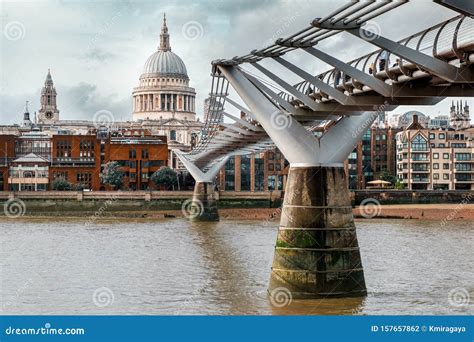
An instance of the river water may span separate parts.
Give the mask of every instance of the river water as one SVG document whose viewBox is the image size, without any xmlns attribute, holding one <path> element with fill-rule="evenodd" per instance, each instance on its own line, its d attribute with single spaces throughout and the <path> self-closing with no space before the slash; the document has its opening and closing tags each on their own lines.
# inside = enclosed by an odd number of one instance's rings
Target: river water
<svg viewBox="0 0 474 342">
<path fill-rule="evenodd" d="M 144 314 L 166 315 L 205 314 L 228 315 L 253 314 L 377 314 L 473 314 L 474 282 L 472 268 L 474 264 L 472 222 L 456 221 L 443 228 L 439 222 L 412 220 L 361 220 L 356 222 L 369 296 L 361 299 L 294 300 L 287 306 L 272 305 L 266 294 L 278 222 L 224 220 L 218 223 L 191 223 L 183 219 L 141 220 L 98 220 L 85 222 L 78 219 L 5 219 L 0 220 L 1 308 L 3 314 Z"/>
</svg>

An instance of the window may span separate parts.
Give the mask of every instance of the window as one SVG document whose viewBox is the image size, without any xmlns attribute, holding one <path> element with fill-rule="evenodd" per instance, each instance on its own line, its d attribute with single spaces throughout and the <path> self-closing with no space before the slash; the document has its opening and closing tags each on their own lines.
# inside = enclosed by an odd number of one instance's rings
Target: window
<svg viewBox="0 0 474 342">
<path fill-rule="evenodd" d="M 449 153 L 443 153 L 443 159 L 449 159 Z"/>
<path fill-rule="evenodd" d="M 147 148 L 143 148 L 145 149 L 142 149 L 141 153 L 142 159 L 148 159 L 149 157 L 149 152 Z"/>
<path fill-rule="evenodd" d="M 241 156 L 241 191 L 250 191 L 251 183 L 250 178 L 251 180 L 250 169 L 250 157 L 247 155 L 243 155 L 245 156 Z"/>
<path fill-rule="evenodd" d="M 439 146 L 440 148 L 444 148 L 445 146 L 445 144 L 444 143 L 440 143 Z"/>
<path fill-rule="evenodd" d="M 235 179 L 235 161 L 234 157 L 230 157 L 227 162 L 225 166 L 225 182 L 224 186 L 225 190 L 229 190 L 234 191 L 235 189 L 235 183 L 234 185 Z"/>
<path fill-rule="evenodd" d="M 275 166 L 275 170 L 277 171 L 281 171 L 281 164 L 280 163 L 276 163 Z"/>
<path fill-rule="evenodd" d="M 433 179 L 437 180 L 438 178 L 439 180 L 439 174 L 435 173 L 434 175 L 433 173 Z"/>
<path fill-rule="evenodd" d="M 176 132 L 175 130 L 171 130 L 170 133 L 170 140 L 176 140 Z"/>
<path fill-rule="evenodd" d="M 254 186 L 254 190 L 257 191 L 263 191 L 264 189 L 264 160 L 259 154 L 255 154 L 255 169 Z"/>
<path fill-rule="evenodd" d="M 455 156 L 456 160 L 467 160 L 465 161 L 471 160 L 471 156 L 470 153 L 455 153 Z"/>
<path fill-rule="evenodd" d="M 430 139 L 435 139 L 435 133 L 430 133 L 429 136 Z"/>
<path fill-rule="evenodd" d="M 447 163 L 443 163 L 443 169 L 445 170 L 449 170 L 449 164 Z"/>
<path fill-rule="evenodd" d="M 439 133 L 438 137 L 440 138 L 438 139 L 445 139 L 445 134 L 443 133 Z"/>
<path fill-rule="evenodd" d="M 129 158 L 132 159 L 136 159 L 136 149 L 133 148 L 129 150 Z"/>
<path fill-rule="evenodd" d="M 418 134 L 413 140 L 411 144 L 411 147 L 413 151 L 426 151 L 428 150 L 428 146 L 427 141 L 420 135 L 422 134 Z"/>
<path fill-rule="evenodd" d="M 268 171 L 274 171 L 274 164 L 273 163 L 269 163 L 268 166 Z"/>
<path fill-rule="evenodd" d="M 433 169 L 439 169 L 439 164 L 438 163 L 434 163 L 433 165 Z"/>
<path fill-rule="evenodd" d="M 274 153 L 273 152 L 269 152 L 268 154 L 268 158 L 269 160 L 273 160 L 274 158 Z"/>
<path fill-rule="evenodd" d="M 439 153 L 433 153 L 433 159 L 439 159 Z"/>
<path fill-rule="evenodd" d="M 445 180 L 449 180 L 449 174 L 443 174 L 443 179 Z"/>
</svg>

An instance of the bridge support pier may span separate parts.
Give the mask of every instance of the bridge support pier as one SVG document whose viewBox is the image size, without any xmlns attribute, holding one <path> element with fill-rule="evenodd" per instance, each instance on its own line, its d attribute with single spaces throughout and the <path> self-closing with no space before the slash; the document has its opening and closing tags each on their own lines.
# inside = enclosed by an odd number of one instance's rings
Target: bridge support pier
<svg viewBox="0 0 474 342">
<path fill-rule="evenodd" d="M 193 195 L 191 213 L 192 213 L 189 217 L 191 221 L 219 221 L 219 217 L 216 196 L 214 188 L 214 184 L 211 182 L 202 182 L 196 181 Z"/>
<path fill-rule="evenodd" d="M 219 69 L 250 109 L 255 120 L 259 122 L 290 163 L 290 167 L 269 285 L 269 294 L 277 300 L 283 291 L 285 296 L 291 294 L 292 298 L 358 297 L 367 295 L 350 200 L 348 185 L 343 167 L 344 161 L 377 116 L 377 112 L 367 112 L 357 115 L 349 115 L 339 120 L 323 133 L 322 137 L 317 137 L 297 121 L 293 116 L 285 114 L 277 104 L 269 100 L 237 67 L 219 66 Z M 286 124 L 284 128 L 277 124 L 281 118 Z"/>
<path fill-rule="evenodd" d="M 228 156 L 225 156 L 206 168 L 206 172 L 200 169 L 195 163 L 190 161 L 186 156 L 179 151 L 175 151 L 176 154 L 186 168 L 196 181 L 193 194 L 193 199 L 185 201 L 182 208 L 183 214 L 192 221 L 219 221 L 216 192 L 215 194 L 214 181 L 218 173 L 228 160 Z"/>
<path fill-rule="evenodd" d="M 283 288 L 289 291 L 294 298 L 357 297 L 367 295 L 363 271 L 345 173 L 343 167 L 294 167 L 290 165 L 279 229 L 270 279 L 269 290 L 270 295 L 275 294 Z"/>
</svg>

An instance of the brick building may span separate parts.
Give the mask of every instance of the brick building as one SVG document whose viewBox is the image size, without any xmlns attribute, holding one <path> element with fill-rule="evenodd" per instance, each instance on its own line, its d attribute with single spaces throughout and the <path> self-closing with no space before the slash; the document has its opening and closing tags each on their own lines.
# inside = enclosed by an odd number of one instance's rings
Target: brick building
<svg viewBox="0 0 474 342">
<path fill-rule="evenodd" d="M 382 173 L 387 173 L 395 177 L 396 175 L 396 135 L 401 129 L 388 127 L 372 126 L 364 135 L 362 139 L 349 156 L 345 163 L 346 171 L 348 175 L 349 185 L 350 189 L 364 189 L 369 181 L 379 179 Z"/>
<path fill-rule="evenodd" d="M 118 163 L 125 175 L 124 180 L 124 188 L 134 190 L 153 188 L 153 184 L 149 184 L 149 179 L 151 175 L 162 167 L 168 165 L 168 152 L 167 137 L 152 135 L 146 130 L 115 132 L 113 136 L 106 130 L 100 129 L 89 134 L 73 134 L 66 132 L 51 135 L 35 130 L 19 135 L 0 135 L 0 190 L 29 191 L 37 191 L 52 190 L 52 182 L 59 177 L 64 178 L 77 189 L 96 190 L 111 190 L 100 182 L 100 174 L 105 164 L 112 161 Z"/>
</svg>

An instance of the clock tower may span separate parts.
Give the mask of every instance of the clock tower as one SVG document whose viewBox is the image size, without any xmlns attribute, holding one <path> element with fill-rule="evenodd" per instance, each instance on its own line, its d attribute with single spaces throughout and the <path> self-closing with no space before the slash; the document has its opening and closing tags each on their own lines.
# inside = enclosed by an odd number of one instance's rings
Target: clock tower
<svg viewBox="0 0 474 342">
<path fill-rule="evenodd" d="M 48 73 L 43 87 L 41 93 L 41 107 L 38 113 L 38 124 L 52 124 L 59 121 L 59 112 L 56 101 L 57 94 L 53 84 L 53 82 L 50 71 L 48 68 Z"/>
</svg>

